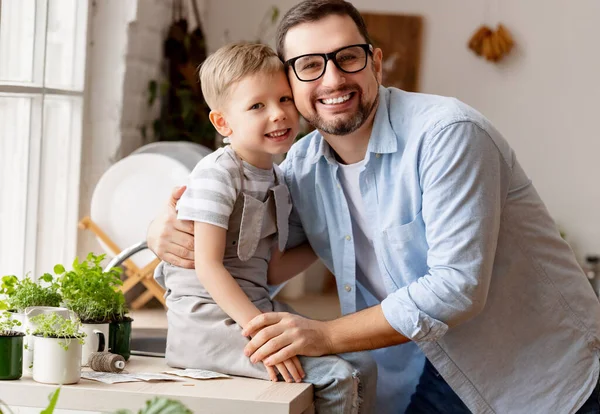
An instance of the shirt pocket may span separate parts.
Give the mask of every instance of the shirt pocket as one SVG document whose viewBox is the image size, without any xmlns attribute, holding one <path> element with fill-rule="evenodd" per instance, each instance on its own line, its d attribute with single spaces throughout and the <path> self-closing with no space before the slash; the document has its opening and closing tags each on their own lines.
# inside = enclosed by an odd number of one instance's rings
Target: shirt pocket
<svg viewBox="0 0 600 414">
<path fill-rule="evenodd" d="M 421 227 L 422 219 L 422 214 L 420 211 L 415 218 L 410 222 L 405 224 L 397 225 L 393 225 L 384 230 L 385 236 L 388 243 L 393 245 L 402 244 L 409 241 L 413 239 Z"/>
<path fill-rule="evenodd" d="M 396 225 L 392 225 L 385 229 L 383 237 L 384 241 L 383 264 L 396 289 L 403 287 L 411 283 L 428 272 L 427 261 L 427 255 L 428 247 L 425 236 L 425 227 L 421 212 L 419 212 L 412 221 L 405 224 Z"/>
</svg>

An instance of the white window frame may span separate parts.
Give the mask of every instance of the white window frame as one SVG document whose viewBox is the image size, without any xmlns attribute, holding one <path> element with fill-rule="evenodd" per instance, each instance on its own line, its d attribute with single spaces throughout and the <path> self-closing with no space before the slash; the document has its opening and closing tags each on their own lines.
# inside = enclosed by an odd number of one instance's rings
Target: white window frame
<svg viewBox="0 0 600 414">
<path fill-rule="evenodd" d="M 13 273 L 20 277 L 31 272 L 31 277 L 36 278 L 45 272 L 52 272 L 51 263 L 70 264 L 74 258 L 77 250 L 77 230 L 81 168 L 82 130 L 85 112 L 83 107 L 86 102 L 86 93 L 85 76 L 87 53 L 85 42 L 89 35 L 90 11 L 90 0 L 76 0 L 78 16 L 84 15 L 85 19 L 76 19 L 75 33 L 82 33 L 86 34 L 75 38 L 75 50 L 81 50 L 79 64 L 73 64 L 76 88 L 47 87 L 45 73 L 48 26 L 48 6 L 51 0 L 35 0 L 36 11 L 32 76 L 34 83 L 42 83 L 38 86 L 14 81 L 0 80 L 0 96 L 21 97 L 33 98 L 30 115 L 29 130 L 29 147 L 27 163 L 25 232 L 21 251 L 23 252 L 21 269 L 5 269 L 0 262 L 0 276 Z M 56 245 L 49 249 L 52 254 L 45 254 L 41 244 L 44 239 L 44 231 L 45 223 L 56 218 L 44 210 L 41 205 L 44 194 L 41 177 L 45 164 L 54 160 L 44 159 L 43 133 L 44 123 L 44 101 L 50 97 L 77 97 L 79 102 L 72 109 L 67 159 L 67 197 L 64 214 L 60 219 L 65 225 L 64 240 L 56 240 Z M 1 14 L 3 0 L 0 0 L 0 12 Z M 3 191 L 2 196 L 11 196 Z M 48 182 L 52 181 L 54 177 L 48 177 Z M 52 167 L 45 170 L 52 171 Z"/>
</svg>

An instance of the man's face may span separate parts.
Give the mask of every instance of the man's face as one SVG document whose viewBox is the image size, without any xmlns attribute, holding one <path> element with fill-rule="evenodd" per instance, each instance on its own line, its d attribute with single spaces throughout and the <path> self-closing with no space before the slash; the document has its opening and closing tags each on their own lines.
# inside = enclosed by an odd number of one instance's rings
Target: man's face
<svg viewBox="0 0 600 414">
<path fill-rule="evenodd" d="M 376 106 L 378 97 L 378 87 L 381 81 L 381 64 L 382 54 L 380 49 L 374 49 L 373 54 L 368 56 L 367 66 L 361 71 L 356 73 L 345 73 L 335 66 L 333 61 L 328 61 L 325 73 L 319 79 L 308 82 L 299 81 L 292 68 L 288 68 L 288 75 L 293 92 L 296 106 L 305 119 L 322 132 L 334 135 L 347 135 L 357 130 L 370 118 Z M 286 35 L 284 46 L 285 60 L 302 55 L 314 53 L 330 53 L 346 46 L 366 43 L 353 20 L 348 16 L 331 15 L 315 22 L 304 23 L 291 28 Z"/>
</svg>

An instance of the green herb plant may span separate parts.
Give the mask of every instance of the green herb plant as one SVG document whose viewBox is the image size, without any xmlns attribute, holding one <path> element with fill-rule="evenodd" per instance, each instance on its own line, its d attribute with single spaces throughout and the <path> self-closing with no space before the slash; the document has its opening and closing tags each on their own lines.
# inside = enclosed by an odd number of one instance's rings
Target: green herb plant
<svg viewBox="0 0 600 414">
<path fill-rule="evenodd" d="M 130 319 L 127 315 L 129 311 L 126 302 L 125 296 L 123 292 L 119 289 L 117 289 L 114 294 L 111 309 L 109 314 L 109 318 L 111 322 L 122 322 Z"/>
<path fill-rule="evenodd" d="M 13 319 L 11 313 L 4 311 L 0 317 L 0 336 L 8 337 L 9 336 L 24 336 L 23 332 L 18 332 L 15 328 L 22 325 L 20 321 Z"/>
<path fill-rule="evenodd" d="M 3 276 L 0 283 L 0 295 L 3 295 L 6 299 L 0 302 L 0 310 L 13 310 L 19 312 L 23 312 L 27 307 L 34 306 L 47 306 L 56 307 L 60 305 L 62 298 L 58 291 L 59 287 L 57 282 L 51 274 L 47 273 L 40 276 L 38 282 L 34 281 L 27 275 L 21 281 L 14 275 Z"/>
<path fill-rule="evenodd" d="M 73 261 L 72 270 L 68 271 L 61 264 L 54 266 L 54 272 L 58 275 L 62 294 L 65 306 L 75 312 L 83 323 L 106 323 L 111 321 L 115 318 L 123 319 L 127 311 L 124 294 L 119 289 L 123 282 L 120 277 L 121 269 L 114 268 L 105 273 L 101 265 L 105 255 L 96 255 L 90 252 L 85 261 L 80 263 L 78 257 Z"/>
<path fill-rule="evenodd" d="M 33 317 L 30 320 L 34 327 L 32 334 L 37 336 L 41 336 L 45 338 L 57 338 L 63 340 L 58 343 L 67 351 L 72 340 L 76 340 L 83 345 L 86 334 L 81 331 L 81 322 L 77 319 L 66 319 L 56 313 L 49 313 L 47 314 L 40 314 Z"/>
</svg>

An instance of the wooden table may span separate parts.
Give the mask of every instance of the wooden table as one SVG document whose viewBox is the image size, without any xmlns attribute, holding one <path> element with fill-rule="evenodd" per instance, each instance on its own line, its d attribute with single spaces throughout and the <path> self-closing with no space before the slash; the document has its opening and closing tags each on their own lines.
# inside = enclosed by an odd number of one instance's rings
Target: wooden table
<svg viewBox="0 0 600 414">
<path fill-rule="evenodd" d="M 62 386 L 57 408 L 90 411 L 114 411 L 120 409 L 128 409 L 136 412 L 143 407 L 146 401 L 158 396 L 179 400 L 195 413 L 223 414 L 227 413 L 262 414 L 304 414 L 313 413 L 313 394 L 312 385 L 304 383 L 299 384 L 277 383 L 261 380 L 235 377 L 230 379 L 198 380 L 182 377 L 174 377 L 186 380 L 175 382 L 140 382 L 109 384 L 83 379 L 77 384 Z M 0 381 L 0 399 L 10 406 L 45 407 L 48 403 L 48 395 L 55 390 L 58 386 L 36 383 L 28 376 L 15 381 Z M 163 358 L 132 356 L 126 367 L 127 372 L 159 372 L 173 369 L 167 366 Z"/>
</svg>

